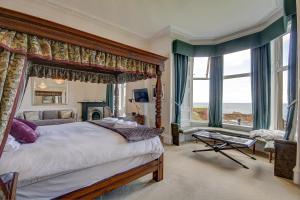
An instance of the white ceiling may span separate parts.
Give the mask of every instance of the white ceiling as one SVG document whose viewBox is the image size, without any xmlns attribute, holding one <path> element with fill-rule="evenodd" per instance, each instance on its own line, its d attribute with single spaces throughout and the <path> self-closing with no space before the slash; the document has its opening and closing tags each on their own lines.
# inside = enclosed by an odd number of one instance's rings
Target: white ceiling
<svg viewBox="0 0 300 200">
<path fill-rule="evenodd" d="M 235 33 L 248 31 L 265 25 L 279 17 L 282 13 L 282 0 L 84 0 L 46 0 L 51 4 L 65 8 L 100 21 L 114 26 L 126 31 L 137 35 L 146 39 L 152 38 L 168 30 L 183 35 L 188 38 L 194 40 L 215 40 L 226 37 Z"/>
</svg>

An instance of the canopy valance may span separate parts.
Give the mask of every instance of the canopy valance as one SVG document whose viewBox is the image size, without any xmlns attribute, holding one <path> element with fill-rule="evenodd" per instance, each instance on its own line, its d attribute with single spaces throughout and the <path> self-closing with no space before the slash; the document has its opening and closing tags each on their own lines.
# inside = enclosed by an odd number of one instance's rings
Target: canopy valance
<svg viewBox="0 0 300 200">
<path fill-rule="evenodd" d="M 115 83 L 117 82 L 116 78 L 117 77 L 112 74 L 108 74 L 78 70 L 64 68 L 46 65 L 38 64 L 29 64 L 28 72 L 28 76 L 32 77 L 45 78 L 58 79 L 62 79 L 72 81 L 90 82 L 93 83 Z"/>
<path fill-rule="evenodd" d="M 96 83 L 102 83 L 106 84 L 111 83 L 115 84 L 116 83 L 122 83 L 131 82 L 139 80 L 143 80 L 148 78 L 148 76 L 143 74 L 133 74 L 123 73 L 116 75 L 108 73 L 102 73 L 89 71 L 70 69 L 61 67 L 53 66 L 43 64 L 39 64 L 31 63 L 33 64 L 29 64 L 28 69 L 26 74 L 29 77 L 47 78 L 56 79 L 62 79 L 72 81 L 76 81 Z"/>
<path fill-rule="evenodd" d="M 111 53 L 94 50 L 64 42 L 58 41 L 23 33 L 0 28 L 0 46 L 12 52 L 26 55 L 28 60 L 40 60 L 51 61 L 51 63 L 65 64 L 66 66 L 71 65 L 83 66 L 87 69 L 90 67 L 108 73 L 120 74 L 123 73 L 130 74 L 129 77 L 144 77 L 141 79 L 156 77 L 156 65 L 148 63 L 138 60 L 112 54 Z M 135 81 L 139 79 L 134 79 L 131 81 Z"/>
</svg>

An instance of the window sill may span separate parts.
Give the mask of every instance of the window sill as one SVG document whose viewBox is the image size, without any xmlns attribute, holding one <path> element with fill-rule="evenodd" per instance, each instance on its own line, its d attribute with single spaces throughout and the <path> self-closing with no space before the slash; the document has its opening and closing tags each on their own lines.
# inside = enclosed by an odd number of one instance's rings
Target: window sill
<svg viewBox="0 0 300 200">
<path fill-rule="evenodd" d="M 238 131 L 249 132 L 253 130 L 253 128 L 249 126 L 235 125 L 223 123 L 223 125 L 222 123 L 223 128 L 228 129 L 230 129 Z"/>
<path fill-rule="evenodd" d="M 223 128 L 228 129 L 240 131 L 248 132 L 252 131 L 252 127 L 248 126 L 238 125 L 236 125 L 224 123 L 222 124 Z M 199 126 L 204 127 L 208 127 L 208 122 L 191 121 L 190 122 L 190 123 L 192 127 Z"/>
<path fill-rule="evenodd" d="M 218 131 L 234 135 L 239 136 L 243 136 L 248 137 L 249 135 L 249 133 L 252 129 L 252 127 L 242 126 L 238 126 L 226 124 L 225 125 L 224 123 L 222 128 L 210 127 L 208 127 L 208 124 L 203 122 L 201 122 L 191 121 L 191 128 L 197 127 L 202 130 L 213 131 Z"/>
</svg>

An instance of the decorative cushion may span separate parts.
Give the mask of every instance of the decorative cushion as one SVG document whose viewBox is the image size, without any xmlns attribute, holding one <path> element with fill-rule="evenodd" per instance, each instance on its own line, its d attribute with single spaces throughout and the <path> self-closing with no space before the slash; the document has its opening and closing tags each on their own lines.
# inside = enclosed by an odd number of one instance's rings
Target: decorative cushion
<svg viewBox="0 0 300 200">
<path fill-rule="evenodd" d="M 11 131 L 10 133 L 16 140 L 17 141 L 21 143 L 31 143 L 35 142 L 38 137 L 38 134 L 31 128 L 27 125 L 20 121 L 14 119 L 12 125 Z"/>
<path fill-rule="evenodd" d="M 64 111 L 59 111 L 59 118 L 62 119 L 68 119 L 72 118 L 72 111 L 70 110 L 62 110 Z"/>
<path fill-rule="evenodd" d="M 46 111 L 43 111 L 43 117 L 44 121 L 46 119 L 58 119 L 58 111 L 56 110 L 50 110 Z"/>
<path fill-rule="evenodd" d="M 40 120 L 39 111 L 24 111 L 24 116 L 25 120 L 30 120 L 31 121 L 36 120 Z"/>
<path fill-rule="evenodd" d="M 275 150 L 274 141 L 267 141 L 264 148 L 264 151 L 269 152 L 275 152 Z"/>
<path fill-rule="evenodd" d="M 258 130 L 254 130 L 250 132 L 250 136 L 248 136 L 252 138 L 259 137 L 260 137 L 267 141 L 272 141 L 277 139 L 278 140 L 283 139 L 285 132 L 286 131 L 278 130 L 270 130 L 264 129 L 260 129 Z"/>
<path fill-rule="evenodd" d="M 24 119 L 17 119 L 19 118 L 15 119 L 25 124 L 34 130 L 36 130 L 37 126 L 35 123 L 28 121 Z"/>
</svg>

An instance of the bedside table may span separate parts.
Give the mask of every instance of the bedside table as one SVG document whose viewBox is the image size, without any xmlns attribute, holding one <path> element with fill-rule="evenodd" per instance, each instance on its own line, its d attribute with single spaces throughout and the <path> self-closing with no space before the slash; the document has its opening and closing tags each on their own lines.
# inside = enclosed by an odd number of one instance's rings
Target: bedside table
<svg viewBox="0 0 300 200">
<path fill-rule="evenodd" d="M 12 173 L 8 173 L 0 175 L 0 199 L 4 199 L 15 200 L 16 198 L 16 192 L 18 176 L 18 173 L 14 172 L 10 172 Z"/>
</svg>

